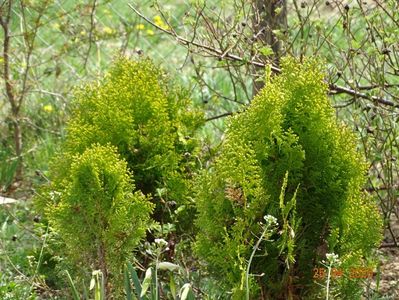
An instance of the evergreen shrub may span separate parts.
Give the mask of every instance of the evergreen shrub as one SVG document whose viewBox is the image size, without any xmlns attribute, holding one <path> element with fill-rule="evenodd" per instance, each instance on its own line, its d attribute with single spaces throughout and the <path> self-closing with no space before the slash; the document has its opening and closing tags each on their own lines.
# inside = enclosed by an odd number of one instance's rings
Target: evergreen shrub
<svg viewBox="0 0 399 300">
<path fill-rule="evenodd" d="M 100 269 L 104 275 L 106 282 L 109 278 L 115 288 L 120 284 L 123 266 L 131 257 L 131 252 L 145 235 L 148 226 L 150 222 L 150 216 L 153 206 L 149 198 L 143 195 L 141 191 L 136 191 L 125 161 L 121 160 L 115 148 L 109 146 L 93 145 L 82 153 L 75 155 L 72 160 L 71 168 L 66 177 L 64 189 L 50 193 L 55 204 L 47 206 L 46 210 L 51 226 L 60 236 L 67 246 L 67 251 L 76 263 L 83 265 L 89 270 L 95 270 Z"/>
<path fill-rule="evenodd" d="M 174 222 L 179 229 L 191 230 L 195 207 L 191 196 L 193 175 L 197 166 L 199 147 L 195 134 L 203 122 L 203 115 L 191 105 L 187 93 L 174 85 L 165 74 L 149 60 L 133 61 L 126 58 L 118 58 L 111 69 L 101 80 L 84 85 L 76 90 L 71 107 L 71 115 L 66 128 L 67 135 L 59 153 L 53 160 L 49 172 L 50 183 L 43 187 L 35 201 L 37 210 L 44 214 L 50 225 L 65 243 L 71 257 L 80 262 L 83 270 L 101 269 L 104 275 L 117 285 L 123 263 L 132 257 L 134 248 L 145 235 L 145 230 L 151 228 L 150 217 L 160 222 Z"/>
<path fill-rule="evenodd" d="M 133 61 L 126 58 L 119 58 L 109 72 L 100 80 L 81 87 L 75 92 L 71 115 L 67 128 L 67 136 L 62 148 L 62 153 L 55 158 L 50 173 L 50 179 L 55 179 L 51 188 L 57 190 L 68 172 L 74 155 L 81 154 L 94 144 L 115 146 L 121 157 L 125 159 L 132 174 L 136 187 L 146 195 L 150 195 L 156 205 L 155 219 L 164 222 L 171 221 L 170 216 L 181 222 L 183 227 L 192 223 L 189 219 L 193 217 L 194 205 L 190 192 L 192 188 L 191 180 L 198 163 L 199 143 L 195 133 L 203 123 L 203 114 L 192 106 L 186 92 L 175 86 L 165 74 L 149 60 Z M 46 206 L 48 197 L 37 200 L 40 209 Z M 176 216 L 177 212 L 182 217 Z"/>
<path fill-rule="evenodd" d="M 327 97 L 327 87 L 323 80 L 324 73 L 318 62 L 308 59 L 302 64 L 288 57 L 282 63 L 282 74 L 273 76 L 268 71 L 265 87 L 254 99 L 249 108 L 231 118 L 221 152 L 215 163 L 202 173 L 198 180 L 196 198 L 198 213 L 196 223 L 199 231 L 195 245 L 196 252 L 207 264 L 208 269 L 229 288 L 233 290 L 236 299 L 244 299 L 245 272 L 250 254 L 263 228 L 260 223 L 265 215 L 271 215 L 277 218 L 279 229 L 269 240 L 262 241 L 250 267 L 251 298 L 260 293 L 273 299 L 288 299 L 294 296 L 309 297 L 318 290 L 313 281 L 313 268 L 323 267 L 317 263 L 325 258 L 326 253 L 337 253 L 342 263 L 341 267 L 346 273 L 353 267 L 366 266 L 381 237 L 381 222 L 375 202 L 362 191 L 367 167 L 362 155 L 357 151 L 355 138 L 348 128 L 338 123 Z M 359 282 L 345 274 L 339 281 L 340 289 L 345 292 L 347 297 L 351 297 L 359 291 Z"/>
</svg>

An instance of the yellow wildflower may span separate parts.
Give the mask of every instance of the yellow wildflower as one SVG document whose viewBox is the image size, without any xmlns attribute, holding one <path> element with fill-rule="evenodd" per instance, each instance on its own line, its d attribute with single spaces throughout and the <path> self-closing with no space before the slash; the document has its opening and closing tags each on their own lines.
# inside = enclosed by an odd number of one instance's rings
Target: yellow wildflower
<svg viewBox="0 0 399 300">
<path fill-rule="evenodd" d="M 60 28 L 60 24 L 58 23 L 52 23 L 51 27 L 54 29 L 59 30 Z"/>
<path fill-rule="evenodd" d="M 155 23 L 162 23 L 163 22 L 162 18 L 158 15 L 153 18 L 153 19 Z"/>
<path fill-rule="evenodd" d="M 50 113 L 54 110 L 53 109 L 52 105 L 48 104 L 44 106 L 43 105 L 43 110 L 48 113 Z"/>
<path fill-rule="evenodd" d="M 106 34 L 112 34 L 114 32 L 112 28 L 106 26 L 103 28 L 103 32 Z"/>
<path fill-rule="evenodd" d="M 149 29 L 146 31 L 147 35 L 151 35 L 150 36 L 154 35 L 154 31 L 150 29 Z"/>
<path fill-rule="evenodd" d="M 138 30 L 144 30 L 145 28 L 144 24 L 137 24 L 135 28 Z"/>
<path fill-rule="evenodd" d="M 153 20 L 154 20 L 154 24 L 163 29 L 168 30 L 170 29 L 160 16 L 155 16 Z"/>
</svg>

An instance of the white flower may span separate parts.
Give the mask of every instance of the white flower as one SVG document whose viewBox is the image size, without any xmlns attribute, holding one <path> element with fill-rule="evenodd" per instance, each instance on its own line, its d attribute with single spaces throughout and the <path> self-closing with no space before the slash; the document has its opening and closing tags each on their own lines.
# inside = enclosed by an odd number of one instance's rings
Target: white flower
<svg viewBox="0 0 399 300">
<path fill-rule="evenodd" d="M 55 201 L 54 200 L 59 198 L 61 195 L 61 193 L 57 191 L 50 191 L 49 195 L 50 195 L 51 200 Z"/>
<path fill-rule="evenodd" d="M 264 218 L 266 222 L 267 225 L 276 226 L 278 225 L 277 220 L 274 216 L 270 215 L 266 215 L 265 217 L 264 215 Z"/>
<path fill-rule="evenodd" d="M 326 256 L 327 261 L 330 265 L 335 264 L 339 264 L 339 256 L 337 254 L 333 253 L 327 253 Z"/>
<path fill-rule="evenodd" d="M 156 244 L 163 246 L 169 245 L 168 244 L 168 242 L 166 240 L 162 239 L 156 239 L 154 240 Z"/>
</svg>

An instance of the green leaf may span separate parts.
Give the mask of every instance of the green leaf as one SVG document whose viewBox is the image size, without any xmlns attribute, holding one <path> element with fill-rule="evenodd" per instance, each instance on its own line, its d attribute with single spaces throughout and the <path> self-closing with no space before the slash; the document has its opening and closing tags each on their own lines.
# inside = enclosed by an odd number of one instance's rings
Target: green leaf
<svg viewBox="0 0 399 300">
<path fill-rule="evenodd" d="M 187 284 L 184 284 L 180 291 L 181 296 L 181 300 L 186 300 L 188 296 L 189 292 L 191 288 L 191 284 L 189 283 L 185 283 Z"/>
<path fill-rule="evenodd" d="M 89 297 L 89 293 L 87 289 L 87 287 L 84 281 L 84 279 L 82 283 L 83 289 L 83 298 L 84 300 L 88 300 L 90 299 Z"/>
<path fill-rule="evenodd" d="M 106 296 L 105 287 L 104 277 L 103 273 L 100 273 L 101 278 L 100 285 L 99 283 L 101 290 L 99 291 L 100 295 L 99 299 L 101 300 L 105 300 Z"/>
<path fill-rule="evenodd" d="M 151 284 L 152 276 L 152 269 L 151 267 L 146 270 L 145 277 L 143 281 L 142 288 L 140 295 L 140 297 L 143 297 L 145 295 L 149 288 Z"/>
<path fill-rule="evenodd" d="M 95 286 L 95 281 L 94 277 L 92 277 L 90 283 L 89 290 L 92 290 Z"/>
<path fill-rule="evenodd" d="M 278 16 L 282 11 L 282 7 L 277 7 L 275 10 L 275 15 Z"/>
<path fill-rule="evenodd" d="M 157 276 L 157 270 L 155 267 L 155 272 L 152 272 L 151 281 L 152 285 L 151 292 L 151 299 L 154 300 L 159 300 L 158 296 L 159 294 L 159 290 Z"/>
<path fill-rule="evenodd" d="M 163 270 L 174 271 L 179 269 L 180 267 L 181 266 L 168 262 L 159 262 L 158 264 L 158 268 L 159 270 Z"/>
<path fill-rule="evenodd" d="M 274 52 L 271 47 L 267 46 L 265 46 L 261 48 L 260 47 L 259 51 L 261 54 L 267 57 L 268 56 L 270 56 L 274 54 Z"/>
<path fill-rule="evenodd" d="M 127 300 L 133 300 L 133 297 L 130 282 L 129 275 L 126 265 L 124 268 L 124 282 L 126 297 Z"/>
<path fill-rule="evenodd" d="M 67 278 L 72 289 L 72 293 L 73 297 L 74 300 L 80 300 L 80 298 L 79 294 L 71 277 L 68 271 L 66 269 Z"/>
<path fill-rule="evenodd" d="M 135 288 L 136 294 L 139 300 L 142 300 L 142 297 L 140 296 L 142 291 L 142 287 L 140 282 L 136 271 L 130 262 L 127 263 L 127 264 L 129 272 L 130 272 L 133 283 Z"/>
<path fill-rule="evenodd" d="M 95 293 L 95 300 L 102 300 L 102 298 L 103 298 L 101 294 L 101 290 L 98 283 L 96 284 Z"/>
<path fill-rule="evenodd" d="M 173 274 L 171 274 L 170 279 L 170 290 L 172 295 L 175 300 L 176 297 L 176 285 L 175 283 Z"/>
<path fill-rule="evenodd" d="M 179 206 L 175 211 L 176 216 L 177 215 L 185 210 L 186 210 L 186 206 L 184 205 Z"/>
</svg>

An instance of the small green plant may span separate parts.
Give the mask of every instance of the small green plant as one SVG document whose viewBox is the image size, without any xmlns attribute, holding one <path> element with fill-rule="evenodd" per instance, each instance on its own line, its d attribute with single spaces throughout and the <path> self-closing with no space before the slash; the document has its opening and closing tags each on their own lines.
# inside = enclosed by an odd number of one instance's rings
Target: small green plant
<svg viewBox="0 0 399 300">
<path fill-rule="evenodd" d="M 166 261 L 162 261 L 163 254 L 169 250 L 168 243 L 163 239 L 156 239 L 153 243 L 147 245 L 146 251 L 153 263 L 145 272 L 145 276 L 141 284 L 136 271 L 130 263 L 127 264 L 127 268 L 125 270 L 125 289 L 128 299 L 132 298 L 134 293 L 135 294 L 138 300 L 149 300 L 147 299 L 157 300 L 162 298 L 169 299 L 194 299 L 194 296 L 191 283 L 184 283 L 178 292 L 177 289 L 176 282 L 177 274 L 184 273 L 183 268 L 176 264 Z M 169 277 L 160 276 L 163 271 L 169 273 Z M 134 285 L 134 292 L 131 286 L 129 276 L 132 280 Z M 169 282 L 167 283 L 163 281 L 169 278 Z"/>
<path fill-rule="evenodd" d="M 161 254 L 168 250 L 166 241 L 162 239 L 157 239 L 148 247 L 148 252 L 154 261 L 154 265 L 149 267 L 145 271 L 144 278 L 140 280 L 135 268 L 129 261 L 124 268 L 124 277 L 123 282 L 125 295 L 120 297 L 127 300 L 134 300 L 132 299 L 145 300 L 173 299 L 186 300 L 193 300 L 195 299 L 191 283 L 184 283 L 178 292 L 174 278 L 176 273 L 182 270 L 181 266 L 165 261 L 160 261 Z M 102 300 L 107 299 L 104 280 L 104 276 L 100 270 L 92 271 L 92 277 L 89 289 L 94 295 L 94 300 Z M 72 279 L 68 271 L 66 271 L 67 278 L 71 288 L 72 295 L 74 300 L 87 299 L 91 299 L 85 285 L 83 288 L 84 292 L 82 298 L 76 285 Z M 159 274 L 162 270 L 171 273 L 169 283 L 163 282 Z"/>
<path fill-rule="evenodd" d="M 69 174 L 62 183 L 57 184 L 64 187 L 50 193 L 54 202 L 45 209 L 52 227 L 61 237 L 66 244 L 70 257 L 87 268 L 98 269 L 102 272 L 108 292 L 118 288 L 124 264 L 129 258 L 132 250 L 145 235 L 146 228 L 149 224 L 149 218 L 153 207 L 149 198 L 143 195 L 140 191 L 136 191 L 125 161 L 121 160 L 114 147 L 108 146 L 94 145 L 82 153 L 74 156 Z"/>
<path fill-rule="evenodd" d="M 327 271 L 326 283 L 325 288 L 326 298 L 324 299 L 329 300 L 330 298 L 330 287 L 333 274 L 332 275 L 333 267 L 339 266 L 340 262 L 338 257 L 339 256 L 333 253 L 327 253 L 326 255 L 326 259 L 327 260 L 323 261 L 323 265 L 326 267 Z"/>
<path fill-rule="evenodd" d="M 191 283 L 185 283 L 178 292 L 177 292 L 174 280 L 173 279 L 173 274 L 169 283 L 169 293 L 161 298 L 160 293 L 160 288 L 161 282 L 157 274 L 159 270 L 166 270 L 172 272 L 181 268 L 179 266 L 168 262 L 158 262 L 154 268 L 150 267 L 146 270 L 144 279 L 141 283 L 136 271 L 132 265 L 129 262 L 125 271 L 125 291 L 127 300 L 135 299 L 144 300 L 157 300 L 165 298 L 166 299 L 193 300 L 195 299 Z M 131 281 L 132 279 L 133 283 L 134 289 L 131 288 Z"/>
<path fill-rule="evenodd" d="M 96 270 L 92 272 L 92 277 L 90 281 L 89 291 L 93 291 L 94 296 L 94 300 L 105 300 L 106 298 L 105 286 L 105 282 L 103 274 L 100 270 Z M 80 294 L 78 291 L 78 289 L 75 284 L 68 271 L 66 269 L 65 273 L 70 286 L 73 299 L 74 300 L 87 300 L 91 299 L 87 290 L 86 286 L 83 287 L 83 297 L 81 298 Z"/>
<path fill-rule="evenodd" d="M 67 270 L 65 270 L 65 273 L 67 277 L 67 279 L 70 285 L 72 294 L 73 300 L 80 300 L 80 296 L 75 284 L 72 279 L 71 276 Z"/>
<path fill-rule="evenodd" d="M 44 232 L 40 239 L 35 239 L 32 228 L 29 223 L 31 216 L 32 207 L 29 202 L 21 201 L 17 201 L 14 203 L 1 205 L 0 216 L 0 299 L 24 299 L 31 300 L 38 299 L 40 294 L 35 287 L 46 289 L 47 287 L 42 277 L 40 277 L 37 271 L 39 267 L 44 262 L 43 257 L 39 254 L 36 261 L 31 254 L 36 248 L 39 253 L 46 246 L 46 237 Z"/>
<path fill-rule="evenodd" d="M 363 158 L 356 150 L 355 140 L 351 132 L 343 125 L 338 125 L 327 96 L 327 87 L 323 80 L 323 71 L 318 62 L 308 59 L 302 65 L 293 59 L 284 59 L 282 63 L 282 74 L 273 76 L 268 71 L 265 87 L 254 99 L 247 110 L 231 118 L 221 152 L 215 163 L 205 170 L 198 180 L 196 197 L 198 212 L 197 224 L 199 232 L 195 246 L 196 252 L 207 264 L 208 269 L 225 283 L 225 287 L 232 289 L 235 299 L 245 298 L 242 280 L 253 248 L 263 230 L 259 223 L 265 214 L 276 216 L 279 227 L 276 234 L 271 236 L 272 242 L 263 242 L 259 245 L 263 253 L 252 258 L 251 274 L 265 274 L 250 281 L 251 296 L 256 297 L 262 289 L 262 294 L 273 299 L 286 299 L 297 296 L 311 295 L 318 287 L 312 281 L 312 268 L 330 252 L 336 253 L 340 256 L 343 268 L 366 264 L 381 236 L 381 221 L 374 201 L 361 191 L 365 182 L 366 166 Z M 359 282 L 350 282 L 341 279 L 341 293 L 350 298 L 359 290 Z M 284 201 L 285 196 L 292 200 Z"/>
<path fill-rule="evenodd" d="M 259 248 L 261 242 L 269 237 L 274 233 L 276 225 L 277 226 L 278 226 L 276 218 L 272 216 L 268 215 L 264 217 L 266 224 L 264 224 L 264 228 L 262 233 L 255 245 L 249 259 L 246 270 L 245 277 L 246 300 L 250 300 L 250 287 L 249 283 L 250 271 L 251 265 L 256 252 Z"/>
</svg>

